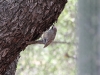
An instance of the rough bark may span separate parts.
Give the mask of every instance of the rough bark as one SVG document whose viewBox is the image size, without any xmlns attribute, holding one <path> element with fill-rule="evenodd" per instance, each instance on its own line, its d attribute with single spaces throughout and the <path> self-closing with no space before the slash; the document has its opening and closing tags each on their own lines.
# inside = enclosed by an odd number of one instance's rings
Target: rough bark
<svg viewBox="0 0 100 75">
<path fill-rule="evenodd" d="M 15 75 L 17 64 L 19 57 L 19 56 L 16 57 L 18 58 L 14 60 L 7 68 L 4 75 Z"/>
<path fill-rule="evenodd" d="M 34 41 L 40 37 L 44 31 L 48 29 L 57 19 L 59 15 L 63 9 L 65 5 L 66 2 L 67 4 L 67 0 L 0 0 L 0 75 L 8 75 L 10 74 L 5 72 L 9 72 L 8 70 L 9 67 L 11 67 L 11 63 L 14 63 L 17 57 L 21 51 L 25 49 L 26 45 L 27 47 L 26 41 Z M 14 75 L 13 73 L 10 75 Z"/>
</svg>

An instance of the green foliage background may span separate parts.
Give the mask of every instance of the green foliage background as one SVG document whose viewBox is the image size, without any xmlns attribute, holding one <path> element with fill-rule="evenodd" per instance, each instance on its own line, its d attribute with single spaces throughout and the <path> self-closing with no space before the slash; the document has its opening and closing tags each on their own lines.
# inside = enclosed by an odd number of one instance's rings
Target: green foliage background
<svg viewBox="0 0 100 75">
<path fill-rule="evenodd" d="M 76 4 L 77 0 L 69 0 L 60 16 L 59 17 L 58 22 L 54 25 L 56 26 L 58 31 L 56 36 L 55 41 L 58 43 L 53 43 L 48 46 L 47 48 L 43 48 L 43 45 L 38 45 L 40 44 L 34 45 L 30 45 L 22 52 L 21 53 L 21 58 L 20 58 L 18 63 L 16 75 L 75 75 L 76 71 L 76 59 L 72 58 L 76 56 L 76 41 L 75 28 L 75 24 Z"/>
</svg>

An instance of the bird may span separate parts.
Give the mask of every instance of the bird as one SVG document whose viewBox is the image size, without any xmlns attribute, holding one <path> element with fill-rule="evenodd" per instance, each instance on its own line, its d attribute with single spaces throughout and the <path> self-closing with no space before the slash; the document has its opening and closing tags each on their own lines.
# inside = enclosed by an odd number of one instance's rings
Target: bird
<svg viewBox="0 0 100 75">
<path fill-rule="evenodd" d="M 43 40 L 42 38 L 44 44 L 44 48 L 48 46 L 55 38 L 57 30 L 57 28 L 53 25 L 51 28 L 43 33 L 43 38 L 42 36 Z"/>
<path fill-rule="evenodd" d="M 34 41 L 28 41 L 25 43 L 29 45 L 30 44 L 44 44 L 44 48 L 48 46 L 55 38 L 57 30 L 57 28 L 53 25 L 50 29 L 46 30 L 42 35 L 42 38 L 40 40 Z"/>
</svg>

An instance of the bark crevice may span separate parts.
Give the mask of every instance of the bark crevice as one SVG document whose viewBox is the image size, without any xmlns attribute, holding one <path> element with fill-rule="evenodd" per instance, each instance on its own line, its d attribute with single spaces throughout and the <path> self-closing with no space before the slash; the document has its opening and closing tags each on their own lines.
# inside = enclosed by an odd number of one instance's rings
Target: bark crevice
<svg viewBox="0 0 100 75">
<path fill-rule="evenodd" d="M 55 21 L 57 21 L 58 17 L 63 9 L 65 5 L 67 2 L 67 0 L 1 0 L 0 3 L 0 75 L 4 75 L 7 70 L 6 69 L 8 68 L 9 64 L 13 63 L 14 61 L 22 50 L 24 50 L 26 46 L 27 46 L 26 41 L 34 41 L 38 39 L 42 34 L 45 31 L 50 28 Z"/>
</svg>

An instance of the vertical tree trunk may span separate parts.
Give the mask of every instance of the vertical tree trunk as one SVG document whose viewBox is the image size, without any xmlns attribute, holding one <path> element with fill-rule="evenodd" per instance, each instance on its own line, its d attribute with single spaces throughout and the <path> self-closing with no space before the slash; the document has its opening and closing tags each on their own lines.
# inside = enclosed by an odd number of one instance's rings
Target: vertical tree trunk
<svg viewBox="0 0 100 75">
<path fill-rule="evenodd" d="M 100 0 L 79 0 L 78 5 L 78 15 L 77 13 L 78 18 L 77 20 L 78 26 L 76 26 L 80 29 L 78 30 L 79 36 L 79 42 L 78 57 L 78 64 L 77 62 L 78 68 L 78 75 L 100 75 Z"/>
<path fill-rule="evenodd" d="M 29 44 L 26 44 L 26 41 L 30 41 L 29 42 L 37 40 L 42 34 L 45 31 L 50 28 L 51 25 L 56 21 L 57 21 L 58 17 L 63 9 L 67 1 L 68 0 L 0 0 L 0 75 L 14 75 L 14 72 L 17 69 L 13 69 L 14 71 L 12 72 L 9 71 L 9 67 L 12 70 L 11 68 L 15 68 L 14 65 L 16 65 L 17 61 L 16 61 L 18 56 L 21 51 L 25 49 L 25 47 Z M 13 63 L 13 67 L 12 65 Z"/>
<path fill-rule="evenodd" d="M 6 70 L 6 71 L 4 75 L 15 75 L 17 65 L 19 57 L 18 55 L 17 58 L 10 64 Z"/>
</svg>

